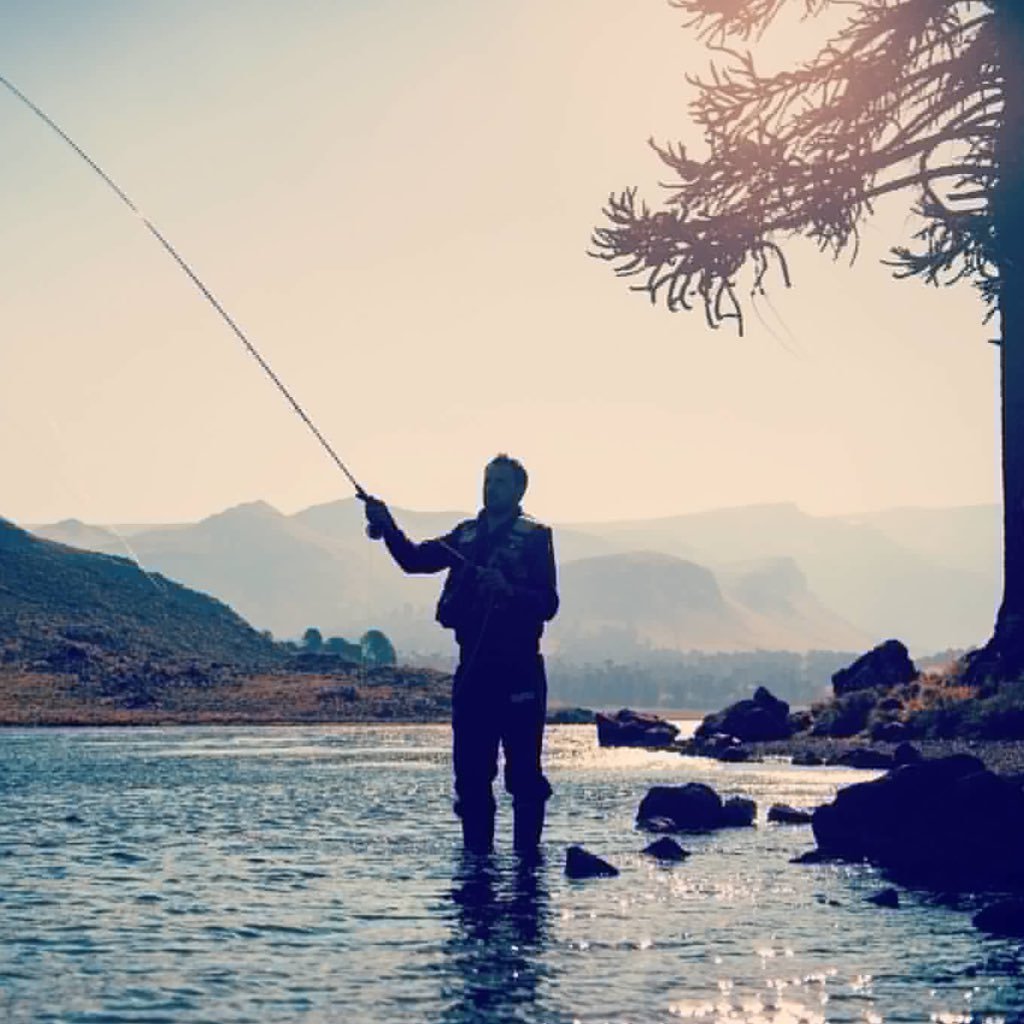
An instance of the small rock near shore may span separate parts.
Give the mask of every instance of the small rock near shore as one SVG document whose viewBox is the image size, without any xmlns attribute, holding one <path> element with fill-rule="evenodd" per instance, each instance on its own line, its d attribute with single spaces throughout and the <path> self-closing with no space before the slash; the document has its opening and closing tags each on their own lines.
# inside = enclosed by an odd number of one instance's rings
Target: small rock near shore
<svg viewBox="0 0 1024 1024">
<path fill-rule="evenodd" d="M 690 856 L 689 852 L 682 847 L 674 840 L 666 836 L 653 842 L 643 849 L 643 853 L 657 858 L 661 860 L 674 861 L 681 861 Z"/>
<path fill-rule="evenodd" d="M 900 898 L 897 890 L 893 888 L 886 888 L 875 893 L 865 898 L 865 902 L 868 902 L 884 908 L 897 909 L 900 907 Z"/>
<path fill-rule="evenodd" d="M 718 734 L 732 736 L 744 742 L 786 739 L 792 734 L 793 728 L 789 716 L 789 705 L 772 694 L 763 686 L 759 686 L 751 699 L 739 701 L 718 712 L 705 717 L 695 733 L 695 738 L 699 740 Z"/>
<path fill-rule="evenodd" d="M 565 872 L 567 877 L 574 879 L 583 879 L 595 877 L 613 877 L 619 874 L 619 870 L 606 861 L 577 845 L 567 847 L 566 855 Z"/>
<path fill-rule="evenodd" d="M 768 812 L 767 821 L 782 824 L 804 825 L 812 822 L 812 812 L 805 809 L 798 809 L 786 804 L 773 804 Z"/>
<path fill-rule="evenodd" d="M 792 764 L 798 766 L 820 766 L 824 764 L 824 760 L 822 756 L 814 751 L 806 748 L 802 748 L 795 751 L 791 759 Z"/>
<path fill-rule="evenodd" d="M 729 798 L 723 803 L 722 814 L 722 827 L 747 827 L 752 825 L 756 816 L 757 803 L 749 798 L 734 796 Z"/>
<path fill-rule="evenodd" d="M 620 746 L 665 747 L 673 743 L 679 732 L 678 728 L 671 723 L 654 715 L 637 712 L 625 708 L 611 715 L 599 712 L 595 715 L 599 746 Z"/>
</svg>

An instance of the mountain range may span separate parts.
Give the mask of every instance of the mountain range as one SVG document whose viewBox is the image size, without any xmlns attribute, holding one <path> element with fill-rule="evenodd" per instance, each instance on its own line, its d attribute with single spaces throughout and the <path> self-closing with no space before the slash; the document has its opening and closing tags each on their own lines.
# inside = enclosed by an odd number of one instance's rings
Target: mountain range
<svg viewBox="0 0 1024 1024">
<path fill-rule="evenodd" d="M 654 650 L 860 650 L 889 637 L 899 637 L 917 654 L 981 644 L 990 632 L 999 596 L 1001 524 L 998 506 L 891 509 L 864 516 L 810 516 L 791 503 L 730 508 L 650 520 L 554 525 L 563 608 L 549 631 L 549 650 L 566 658 L 630 657 Z M 384 629 L 403 653 L 429 656 L 450 650 L 451 642 L 431 617 L 441 579 L 403 576 L 380 546 L 365 539 L 361 504 L 351 499 L 318 505 L 287 516 L 261 501 L 237 506 L 190 525 L 107 527 L 70 520 L 33 528 L 38 536 L 96 552 L 132 556 L 145 568 L 219 598 L 252 624 L 281 638 L 297 637 L 314 625 L 326 635 L 357 636 L 370 626 Z M 397 519 L 414 539 L 438 535 L 470 513 L 394 510 Z"/>
</svg>

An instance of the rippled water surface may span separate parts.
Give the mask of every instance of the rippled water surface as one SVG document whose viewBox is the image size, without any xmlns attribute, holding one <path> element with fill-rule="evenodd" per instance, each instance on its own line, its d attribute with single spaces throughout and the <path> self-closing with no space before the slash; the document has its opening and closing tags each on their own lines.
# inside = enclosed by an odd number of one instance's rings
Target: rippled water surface
<svg viewBox="0 0 1024 1024">
<path fill-rule="evenodd" d="M 790 858 L 811 847 L 810 830 L 765 823 L 772 802 L 811 806 L 870 773 L 773 765 L 726 765 L 664 754 L 597 748 L 592 727 L 550 728 L 547 761 L 554 789 L 542 865 L 525 869 L 509 851 L 510 805 L 500 805 L 498 853 L 481 861 L 462 858 L 450 801 L 447 727 L 8 730 L 0 734 L 0 1022 L 125 1022 L 417 1021 L 432 1022 L 841 1022 L 1014 1020 L 1024 1009 L 1020 943 L 984 937 L 971 927 L 972 902 L 908 892 L 900 910 L 881 910 L 863 900 L 883 883 L 868 867 L 789 864 Z M 757 827 L 682 838 L 692 857 L 664 867 L 639 853 L 649 839 L 633 830 L 634 811 L 649 785 L 700 781 L 759 801 Z M 575 882 L 563 877 L 564 851 L 578 842 L 619 866 L 619 878 Z"/>
</svg>

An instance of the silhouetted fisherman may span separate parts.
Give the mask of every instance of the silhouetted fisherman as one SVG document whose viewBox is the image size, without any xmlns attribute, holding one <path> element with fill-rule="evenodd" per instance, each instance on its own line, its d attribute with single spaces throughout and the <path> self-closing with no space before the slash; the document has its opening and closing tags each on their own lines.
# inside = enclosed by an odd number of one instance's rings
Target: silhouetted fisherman
<svg viewBox="0 0 1024 1024">
<path fill-rule="evenodd" d="M 499 743 L 504 749 L 506 788 L 514 800 L 514 847 L 525 854 L 537 850 L 543 826 L 545 803 L 552 792 L 540 765 L 546 706 L 546 678 L 539 644 L 545 622 L 553 618 L 559 606 L 551 529 L 524 515 L 520 503 L 527 486 L 527 474 L 520 462 L 500 453 L 485 468 L 482 508 L 476 518 L 461 522 L 447 535 L 417 544 L 406 538 L 381 500 L 366 498 L 366 517 L 372 531 L 383 538 L 394 560 L 408 573 L 430 573 L 449 570 L 435 615 L 444 627 L 454 629 L 460 653 L 452 694 L 453 760 L 457 813 L 461 819 L 465 848 L 484 853 L 492 848 L 496 807 L 491 784 L 496 775 Z"/>
</svg>

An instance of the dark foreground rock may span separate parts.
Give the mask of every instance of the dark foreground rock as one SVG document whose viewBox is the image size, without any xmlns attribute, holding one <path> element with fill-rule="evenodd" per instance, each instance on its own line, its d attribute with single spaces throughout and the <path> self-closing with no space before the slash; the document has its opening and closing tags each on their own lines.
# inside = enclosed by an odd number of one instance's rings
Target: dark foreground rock
<svg viewBox="0 0 1024 1024">
<path fill-rule="evenodd" d="M 583 879 L 595 877 L 613 877 L 619 874 L 619 870 L 601 858 L 587 851 L 579 846 L 575 845 L 567 848 L 566 855 L 565 873 L 567 877 L 575 879 Z"/>
<path fill-rule="evenodd" d="M 909 682 L 917 677 L 918 672 L 904 644 L 897 640 L 891 639 L 876 647 L 859 658 L 846 668 L 840 670 L 832 676 L 833 692 L 839 697 L 857 691 L 880 687 L 889 688 Z"/>
<path fill-rule="evenodd" d="M 900 766 L 880 778 L 840 789 L 834 801 L 815 810 L 812 825 L 820 853 L 837 858 L 872 861 L 902 882 L 957 889 L 1015 888 L 1024 884 L 1024 791 L 1012 781 L 987 770 L 979 759 L 965 754 Z"/>
<path fill-rule="evenodd" d="M 793 730 L 789 715 L 789 705 L 771 694 L 764 686 L 757 688 L 752 699 L 742 700 L 704 718 L 694 735 L 698 741 L 705 741 L 716 735 L 733 737 L 742 742 L 782 739 L 789 737 Z"/>
<path fill-rule="evenodd" d="M 609 715 L 600 712 L 596 714 L 598 741 L 601 746 L 621 746 L 664 747 L 672 744 L 679 732 L 678 728 L 669 722 L 654 715 L 637 712 L 627 709 L 622 709 L 616 713 Z"/>
<path fill-rule="evenodd" d="M 657 831 L 667 831 L 665 822 L 670 822 L 672 831 L 705 831 L 728 827 L 746 826 L 751 825 L 756 814 L 756 803 L 741 797 L 732 797 L 725 801 L 710 787 L 701 783 L 689 783 L 681 786 L 656 786 L 651 788 L 642 800 L 637 813 L 637 827 Z"/>
<path fill-rule="evenodd" d="M 1024 899 L 1015 898 L 1000 901 L 981 910 L 973 917 L 972 922 L 979 929 L 995 935 L 1017 937 L 1024 937 Z"/>
</svg>

